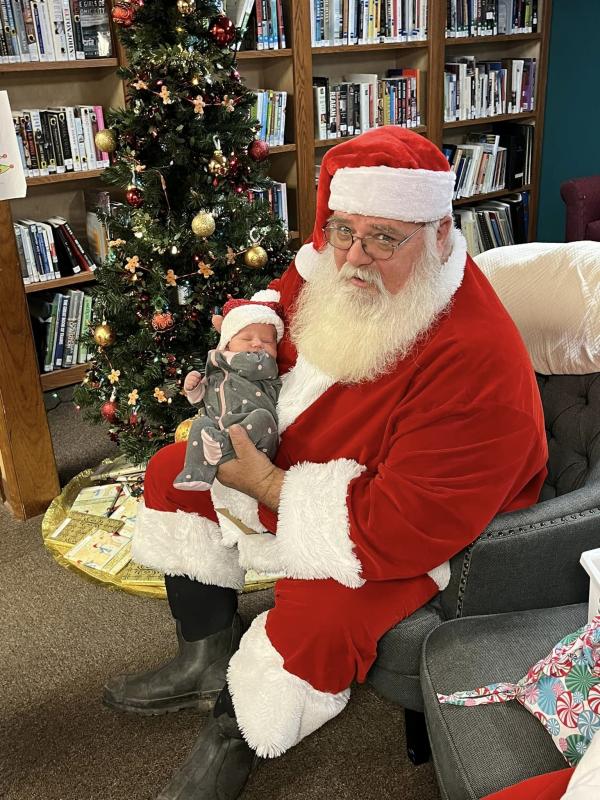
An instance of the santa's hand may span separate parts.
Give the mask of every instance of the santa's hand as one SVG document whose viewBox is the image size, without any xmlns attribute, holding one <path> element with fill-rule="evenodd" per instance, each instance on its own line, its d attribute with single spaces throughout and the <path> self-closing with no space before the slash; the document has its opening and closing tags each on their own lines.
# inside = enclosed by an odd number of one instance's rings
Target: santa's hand
<svg viewBox="0 0 600 800">
<path fill-rule="evenodd" d="M 276 467 L 263 452 L 259 452 L 241 425 L 233 425 L 228 430 L 231 442 L 237 457 L 219 466 L 217 473 L 218 481 L 224 485 L 242 492 L 254 498 L 274 511 L 278 510 L 281 488 L 283 483 L 284 471 Z"/>
</svg>

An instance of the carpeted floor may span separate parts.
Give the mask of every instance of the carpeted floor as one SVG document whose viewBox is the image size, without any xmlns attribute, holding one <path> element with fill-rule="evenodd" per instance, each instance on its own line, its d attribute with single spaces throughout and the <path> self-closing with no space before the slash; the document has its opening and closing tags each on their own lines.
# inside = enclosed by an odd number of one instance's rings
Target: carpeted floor
<svg viewBox="0 0 600 800">
<path fill-rule="evenodd" d="M 203 721 L 192 711 L 150 718 L 115 713 L 102 706 L 99 699 L 104 679 L 115 673 L 152 667 L 174 651 L 173 625 L 165 602 L 135 597 L 88 582 L 84 578 L 59 566 L 41 544 L 41 517 L 20 524 L 0 508 L 0 579 L 2 588 L 0 654 L 0 799 L 14 800 L 153 800 L 192 744 Z M 345 712 L 280 758 L 259 763 L 243 794 L 243 800 L 384 799 L 439 800 L 431 763 L 415 768 L 404 755 L 403 710 L 379 698 L 365 686 L 356 688 Z M 87 426 L 68 401 L 69 390 L 61 390 L 62 403 L 48 413 L 62 482 L 114 452 L 105 431 Z M 271 604 L 271 592 L 265 591 L 241 597 L 241 613 L 247 620 Z"/>
</svg>

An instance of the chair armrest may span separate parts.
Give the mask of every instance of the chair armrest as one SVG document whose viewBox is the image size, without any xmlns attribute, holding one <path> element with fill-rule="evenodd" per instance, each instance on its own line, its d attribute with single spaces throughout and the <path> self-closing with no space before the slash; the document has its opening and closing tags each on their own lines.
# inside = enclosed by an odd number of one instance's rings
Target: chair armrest
<svg viewBox="0 0 600 800">
<path fill-rule="evenodd" d="M 594 176 L 565 181 L 561 184 L 560 189 L 561 196 L 566 206 L 566 228 L 565 233 L 566 241 L 577 241 L 586 239 L 586 230 L 588 223 L 600 219 L 600 176 Z"/>
<path fill-rule="evenodd" d="M 581 552 L 600 546 L 600 485 L 595 483 L 570 493 L 521 510 L 497 516 L 475 542 L 451 560 L 451 582 L 441 594 L 442 609 L 447 618 L 506 612 L 564 605 L 583 602 L 588 598 L 589 578 L 579 563 Z"/>
</svg>

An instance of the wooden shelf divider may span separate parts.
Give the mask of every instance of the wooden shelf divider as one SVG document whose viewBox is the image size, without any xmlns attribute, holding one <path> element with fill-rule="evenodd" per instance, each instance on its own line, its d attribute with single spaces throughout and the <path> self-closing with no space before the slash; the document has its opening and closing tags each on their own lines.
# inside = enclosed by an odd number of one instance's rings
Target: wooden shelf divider
<svg viewBox="0 0 600 800">
<path fill-rule="evenodd" d="M 27 294 L 57 289 L 64 286 L 71 286 L 93 282 L 96 280 L 94 272 L 81 272 L 83 273 L 49 281 L 42 281 L 31 284 L 25 285 L 25 293 Z"/>
<path fill-rule="evenodd" d="M 534 111 L 532 112 L 522 112 L 514 114 L 503 114 L 482 118 L 463 120 L 457 120 L 443 123 L 444 129 L 448 129 L 462 127 L 469 127 L 481 125 L 488 125 L 498 122 L 513 121 L 517 122 L 525 120 L 531 120 L 536 118 L 538 112 Z"/>
<path fill-rule="evenodd" d="M 35 186 L 59 183 L 65 183 L 75 181 L 98 179 L 103 174 L 104 169 L 96 169 L 92 170 L 84 170 L 76 172 L 67 172 L 58 174 L 54 174 L 46 176 L 39 176 L 27 178 L 26 181 L 28 186 Z"/>
</svg>

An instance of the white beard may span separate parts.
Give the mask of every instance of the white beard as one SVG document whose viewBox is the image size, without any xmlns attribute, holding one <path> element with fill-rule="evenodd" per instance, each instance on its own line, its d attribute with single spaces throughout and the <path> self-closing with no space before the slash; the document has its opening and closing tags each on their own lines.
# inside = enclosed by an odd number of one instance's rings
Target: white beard
<svg viewBox="0 0 600 800">
<path fill-rule="evenodd" d="M 424 337 L 444 310 L 448 309 L 450 301 L 441 301 L 441 276 L 445 266 L 437 253 L 435 228 L 427 227 L 425 231 L 425 242 L 421 256 L 415 264 L 405 285 L 394 295 L 387 291 L 377 270 L 354 267 L 347 263 L 338 271 L 335 265 L 333 249 L 329 246 L 320 256 L 318 266 L 300 292 L 291 324 L 291 337 L 300 355 L 327 375 L 342 383 L 357 383 L 375 379 L 392 370 L 399 360 L 405 358 L 419 340 Z M 355 287 L 349 280 L 355 276 L 372 284 L 375 290 Z"/>
</svg>

